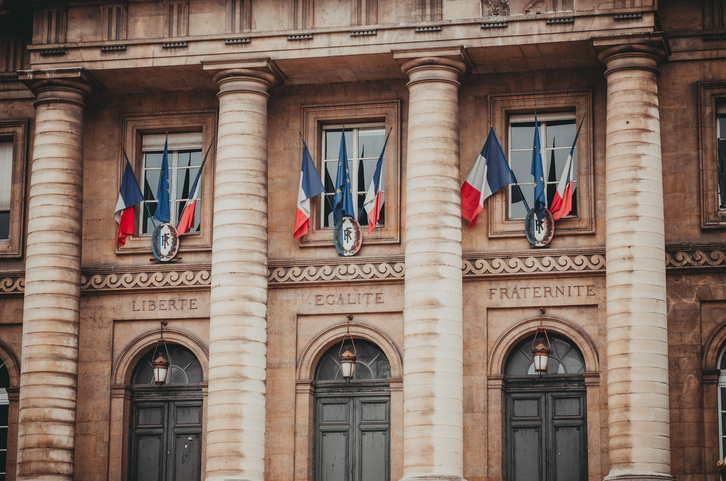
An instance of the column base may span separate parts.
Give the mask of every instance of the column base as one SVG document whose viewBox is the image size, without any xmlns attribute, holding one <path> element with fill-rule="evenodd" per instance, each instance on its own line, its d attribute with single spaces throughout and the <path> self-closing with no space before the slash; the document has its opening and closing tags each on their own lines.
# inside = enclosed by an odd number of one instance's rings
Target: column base
<svg viewBox="0 0 726 481">
<path fill-rule="evenodd" d="M 604 479 L 604 481 L 676 481 L 676 478 L 670 475 L 661 474 L 657 473 L 627 473 L 625 474 L 608 475 Z"/>
</svg>

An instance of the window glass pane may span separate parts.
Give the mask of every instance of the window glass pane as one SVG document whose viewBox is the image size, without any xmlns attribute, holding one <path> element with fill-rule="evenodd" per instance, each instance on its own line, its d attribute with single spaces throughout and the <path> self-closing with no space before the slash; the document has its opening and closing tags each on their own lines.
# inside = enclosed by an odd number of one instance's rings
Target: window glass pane
<svg viewBox="0 0 726 481">
<path fill-rule="evenodd" d="M 160 169 L 161 167 L 163 156 L 163 152 L 146 152 L 144 158 L 145 156 L 145 168 L 150 169 Z"/>
<path fill-rule="evenodd" d="M 13 142 L 0 142 L 0 239 L 9 239 L 10 210 L 12 183 L 12 166 L 13 146 Z"/>
<path fill-rule="evenodd" d="M 547 147 L 549 148 L 553 146 L 553 142 L 556 146 L 570 148 L 574 140 L 574 137 L 576 133 L 576 128 L 574 118 L 573 120 L 553 121 L 549 121 L 545 122 L 547 134 Z"/>
<path fill-rule="evenodd" d="M 339 154 L 340 144 L 340 130 L 327 130 L 324 132 L 325 138 L 325 146 L 324 159 L 328 160 L 331 159 L 337 159 Z"/>
<path fill-rule="evenodd" d="M 532 155 L 531 146 L 529 151 L 518 151 L 510 153 L 510 164 L 516 178 L 520 185 L 527 184 L 533 184 L 533 181 L 531 173 Z"/>
<path fill-rule="evenodd" d="M 533 146 L 534 132 L 534 122 L 529 123 L 522 123 L 512 124 L 511 129 L 511 150 L 526 149 L 530 149 L 530 153 Z"/>
<path fill-rule="evenodd" d="M 717 163 L 718 183 L 719 205 L 720 209 L 726 208 L 726 139 L 722 139 L 718 141 L 718 154 Z"/>
<path fill-rule="evenodd" d="M 359 136 L 359 150 L 358 157 L 370 157 L 375 158 L 376 162 L 381 152 L 385 138 L 385 130 L 381 129 L 377 129 L 373 130 L 361 130 Z"/>
<path fill-rule="evenodd" d="M 584 359 L 580 351 L 570 340 L 558 335 L 553 334 L 549 334 L 551 349 L 548 367 L 548 374 L 578 374 L 584 372 L 585 368 Z M 505 366 L 505 375 L 510 376 L 536 375 L 532 358 L 531 348 L 533 341 L 533 335 L 524 340 L 514 349 Z"/>
</svg>

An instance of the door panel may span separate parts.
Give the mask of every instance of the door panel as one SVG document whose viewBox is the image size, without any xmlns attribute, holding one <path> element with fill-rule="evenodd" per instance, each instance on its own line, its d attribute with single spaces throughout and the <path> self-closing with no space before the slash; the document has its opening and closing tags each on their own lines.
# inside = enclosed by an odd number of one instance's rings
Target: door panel
<svg viewBox="0 0 726 481">
<path fill-rule="evenodd" d="M 538 480 L 543 481 L 581 481 L 587 479 L 587 456 L 585 394 L 584 388 L 576 386 L 572 379 L 564 381 L 538 379 L 527 382 L 517 381 L 506 387 L 506 481 Z"/>
<path fill-rule="evenodd" d="M 201 479 L 202 400 L 189 399 L 189 392 L 167 392 L 160 390 L 151 394 L 147 391 L 143 392 L 144 401 L 132 399 L 132 422 L 130 436 L 131 442 L 129 475 L 132 481 L 197 481 Z M 183 397 L 187 399 L 178 400 L 174 397 Z M 201 392 L 197 393 L 201 399 Z"/>
<path fill-rule="evenodd" d="M 346 479 L 349 472 L 348 456 L 350 447 L 348 442 L 349 438 L 347 430 L 346 432 L 329 432 L 321 433 L 321 445 L 320 467 L 321 481 L 341 481 Z"/>
<path fill-rule="evenodd" d="M 363 392 L 345 387 L 339 386 L 316 392 L 315 427 L 315 463 L 313 467 L 315 481 L 390 481 L 390 461 L 390 396 Z"/>
</svg>

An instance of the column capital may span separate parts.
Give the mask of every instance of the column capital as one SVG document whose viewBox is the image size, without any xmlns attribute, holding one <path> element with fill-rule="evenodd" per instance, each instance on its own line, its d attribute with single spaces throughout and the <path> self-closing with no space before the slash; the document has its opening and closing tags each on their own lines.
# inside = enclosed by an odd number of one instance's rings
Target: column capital
<svg viewBox="0 0 726 481">
<path fill-rule="evenodd" d="M 670 49 L 667 39 L 661 34 L 635 34 L 631 35 L 593 38 L 592 42 L 600 61 L 606 68 L 605 76 L 615 71 L 625 69 L 637 69 L 650 70 L 659 75 L 658 65 L 667 59 Z"/>
<path fill-rule="evenodd" d="M 409 85 L 424 81 L 441 81 L 453 83 L 459 86 L 458 77 L 472 67 L 472 63 L 464 48 L 459 48 L 432 49 L 418 49 L 394 51 L 394 60 L 399 64 L 401 69 L 410 79 Z"/>
<path fill-rule="evenodd" d="M 260 82 L 264 84 L 265 93 L 269 87 L 276 83 L 282 84 L 286 77 L 271 59 L 255 59 L 247 60 L 232 60 L 206 61 L 202 64 L 203 70 L 209 73 L 215 82 L 219 85 L 221 90 L 224 83 L 230 79 L 245 79 Z"/>
<path fill-rule="evenodd" d="M 90 94 L 103 90 L 104 86 L 84 68 L 69 68 L 34 70 L 23 70 L 18 72 L 19 78 L 33 93 L 37 99 L 35 106 L 41 103 L 56 102 L 74 103 L 85 107 L 85 101 Z"/>
</svg>

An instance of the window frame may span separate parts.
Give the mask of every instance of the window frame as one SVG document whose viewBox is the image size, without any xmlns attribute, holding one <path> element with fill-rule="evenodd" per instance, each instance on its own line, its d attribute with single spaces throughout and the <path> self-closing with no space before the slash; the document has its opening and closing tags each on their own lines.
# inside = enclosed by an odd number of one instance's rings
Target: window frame
<svg viewBox="0 0 726 481">
<path fill-rule="evenodd" d="M 577 90 L 573 91 L 541 92 L 536 93 L 492 95 L 490 99 L 490 123 L 495 131 L 503 134 L 499 139 L 505 153 L 510 151 L 510 123 L 512 118 L 520 119 L 524 116 L 533 115 L 543 116 L 552 114 L 573 116 L 578 126 L 580 121 L 584 121 L 577 142 L 576 176 L 578 189 L 578 216 L 565 216 L 556 223 L 557 234 L 593 234 L 595 230 L 595 201 L 592 130 L 592 96 L 590 90 Z M 490 197 L 485 208 L 488 218 L 488 237 L 493 238 L 526 237 L 522 219 L 509 219 L 509 191 L 502 194 L 497 194 Z M 468 167 L 462 166 L 462 171 L 467 171 Z"/>
<path fill-rule="evenodd" d="M 178 113 L 166 113 L 122 116 L 123 149 L 119 154 L 116 185 L 120 186 L 125 162 L 123 150 L 126 152 L 140 186 L 143 174 L 144 160 L 143 135 L 202 132 L 202 156 L 205 154 L 216 133 L 216 110 Z M 211 149 L 201 177 L 201 211 L 202 227 L 198 234 L 181 236 L 185 239 L 180 242 L 179 252 L 209 251 L 212 245 L 214 164 L 215 149 Z M 116 248 L 116 254 L 151 253 L 151 235 L 140 233 L 141 217 L 143 205 L 139 203 L 134 210 L 136 234 L 128 237 L 124 246 Z M 114 203 L 118 192 L 118 186 L 114 192 Z"/>
<path fill-rule="evenodd" d="M 302 133 L 319 174 L 323 175 L 323 140 L 324 130 L 332 128 L 379 126 L 385 129 L 386 135 L 391 131 L 385 154 L 385 173 L 386 211 L 385 226 L 376 227 L 371 234 L 367 234 L 367 226 L 362 226 L 364 241 L 366 245 L 396 244 L 400 243 L 401 204 L 401 165 L 400 144 L 401 104 L 399 100 L 390 101 L 318 106 L 320 105 L 302 106 L 303 128 Z M 302 237 L 298 245 L 302 247 L 334 247 L 333 229 L 329 227 L 322 228 L 322 217 L 321 201 L 316 198 L 311 203 L 311 214 L 310 227 L 307 235 Z M 299 168 L 295 168 L 295 190 L 296 195 L 299 179 Z M 296 162 L 302 157 L 302 142 L 300 144 Z"/>
<path fill-rule="evenodd" d="M 358 155 L 359 135 L 354 135 L 352 145 L 346 145 L 348 157 L 348 164 L 351 178 L 351 182 L 354 186 L 353 199 L 354 208 L 356 208 L 358 203 L 358 196 L 367 192 L 369 186 L 364 186 L 364 191 L 357 189 L 359 168 L 358 163 L 361 158 Z M 382 123 L 366 123 L 350 125 L 337 124 L 326 125 L 322 127 L 322 139 L 321 152 L 326 152 L 326 132 L 345 129 L 346 133 L 351 132 L 358 134 L 362 131 L 371 130 L 382 130 L 385 139 L 385 125 Z M 326 163 L 335 163 L 337 170 L 338 154 L 336 153 L 334 158 L 324 158 L 324 153 L 321 157 L 321 166 L 320 175 L 324 177 Z M 335 226 L 323 226 L 324 215 L 319 215 L 320 224 L 317 228 L 332 230 Z M 324 204 L 326 201 L 321 195 L 318 208 L 324 213 Z M 384 184 L 381 189 L 382 194 L 386 194 L 387 190 L 385 187 L 386 177 L 384 168 Z M 360 209 L 356 214 L 356 218 L 359 219 L 361 214 Z M 376 163 L 380 152 L 374 155 Z M 385 228 L 384 224 L 375 228 Z M 352 157 L 351 160 L 351 152 L 355 152 Z M 335 195 L 328 195 L 329 199 Z M 387 159 L 384 157 L 384 166 Z M 369 159 L 372 157 L 363 157 Z"/>
<path fill-rule="evenodd" d="M 23 256 L 23 239 L 25 219 L 25 205 L 26 163 L 28 120 L 11 120 L 9 121 L 0 121 L 0 141 L 8 141 L 13 143 L 13 149 L 11 191 L 11 201 L 9 221 L 9 235 L 7 239 L 0 239 L 0 258 L 18 258 Z"/>
<path fill-rule="evenodd" d="M 549 114 L 542 114 L 537 117 L 542 149 L 541 159 L 545 176 L 549 175 L 548 163 L 552 150 L 563 151 L 567 151 L 568 156 L 571 145 L 564 145 L 553 148 L 548 147 L 548 141 L 547 130 L 549 122 L 568 121 L 573 121 L 575 133 L 577 128 L 577 120 L 573 113 L 569 112 L 558 112 Z M 534 123 L 535 119 L 535 114 L 511 115 L 507 126 L 508 130 L 507 134 L 510 139 L 512 126 L 514 124 Z M 526 216 L 518 217 L 511 217 L 511 203 L 507 202 L 507 220 L 525 220 Z M 557 187 L 559 180 L 559 176 L 554 182 L 550 182 L 546 177 L 545 182 L 545 198 L 548 194 L 548 188 L 553 184 Z M 512 142 L 508 142 L 508 150 L 507 159 L 511 169 L 512 165 Z M 531 159 L 532 147 L 525 149 L 515 149 L 519 152 L 528 152 L 527 159 Z M 525 182 L 518 178 L 520 185 L 530 185 L 534 186 L 534 180 Z M 517 188 L 513 183 L 508 186 L 508 196 L 510 199 L 512 190 Z M 578 185 L 576 176 L 573 181 L 574 186 L 573 191 L 573 196 L 576 195 L 576 189 Z M 569 214 L 563 218 L 575 218 L 578 216 Z M 575 154 L 575 166 L 577 169 L 577 154 Z M 530 166 L 531 161 L 527 160 Z M 547 209 L 551 208 L 548 204 Z"/>
<path fill-rule="evenodd" d="M 724 450 L 724 446 L 726 443 L 726 426 L 723 421 L 723 414 L 726 413 L 726 409 L 722 409 L 723 404 L 722 393 L 722 389 L 726 391 L 726 370 L 721 367 L 726 355 L 726 349 L 723 349 L 717 360 L 717 367 L 719 371 L 719 375 L 717 381 L 717 402 L 716 409 L 718 429 L 718 441 L 719 459 L 723 459 L 726 454 L 726 450 Z"/>
<path fill-rule="evenodd" d="M 168 161 L 169 181 L 171 189 L 169 206 L 170 208 L 170 219 L 177 219 L 186 202 L 192 199 L 178 197 L 178 176 L 180 171 L 185 170 L 198 170 L 196 165 L 189 167 L 185 166 L 179 167 L 179 153 L 199 152 L 200 167 L 204 154 L 202 132 L 190 132 L 182 134 L 191 137 L 195 134 L 199 134 L 200 139 L 198 149 L 189 147 L 195 141 L 182 138 L 179 140 L 173 138 L 174 134 L 171 134 L 172 138 L 168 150 Z M 142 138 L 142 167 L 140 175 L 140 185 L 143 193 L 145 180 L 146 176 L 149 171 L 160 171 L 160 168 L 149 168 L 146 164 L 146 155 L 163 153 L 163 145 L 160 150 L 156 146 L 150 147 L 144 147 L 144 137 L 151 135 L 158 135 L 160 138 L 162 134 L 145 134 Z M 154 231 L 145 233 L 141 232 L 144 227 L 144 216 L 140 214 L 137 220 L 138 237 L 150 237 Z M 189 235 L 199 235 L 202 231 L 190 231 Z M 158 180 L 152 184 L 152 188 L 156 189 Z M 200 195 L 203 190 L 203 184 L 200 188 Z M 198 207 L 201 215 L 201 203 Z M 158 205 L 158 198 L 153 201 Z M 190 176 L 190 182 L 193 182 L 193 177 Z M 156 195 L 155 190 L 152 194 Z M 201 200 L 200 196 L 197 200 Z"/>
<path fill-rule="evenodd" d="M 702 229 L 726 229 L 726 209 L 719 209 L 717 160 L 718 162 L 718 105 L 726 103 L 726 83 L 699 83 L 699 159 L 700 181 L 700 213 Z"/>
</svg>

